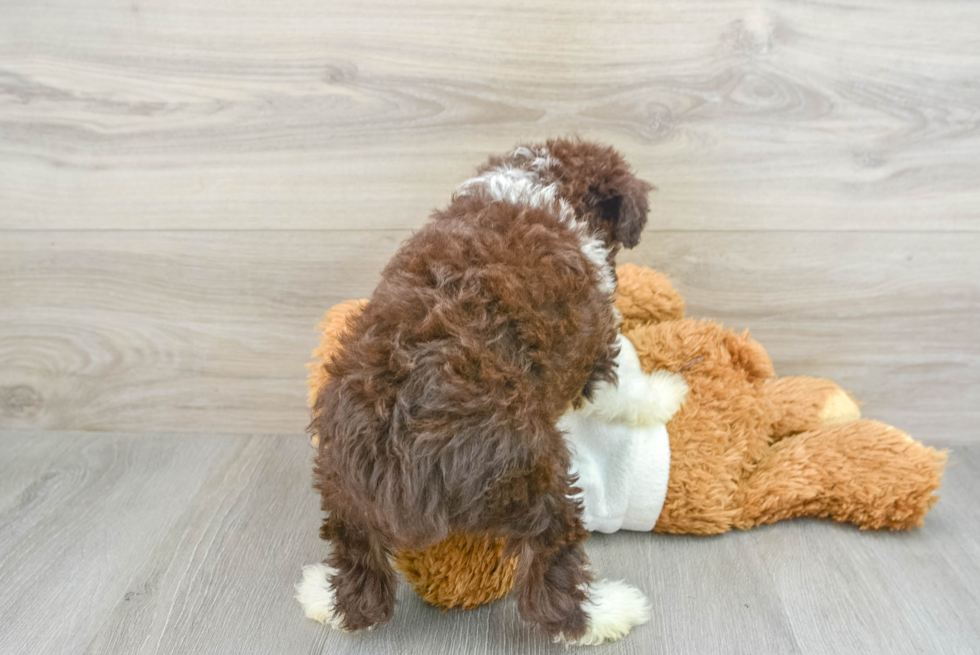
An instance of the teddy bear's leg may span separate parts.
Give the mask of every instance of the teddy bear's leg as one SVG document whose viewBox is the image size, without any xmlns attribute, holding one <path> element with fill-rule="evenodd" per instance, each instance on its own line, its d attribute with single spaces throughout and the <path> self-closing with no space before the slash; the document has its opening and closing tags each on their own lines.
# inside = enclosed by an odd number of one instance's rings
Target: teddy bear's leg
<svg viewBox="0 0 980 655">
<path fill-rule="evenodd" d="M 940 485 L 946 454 L 924 446 L 896 428 L 874 421 L 861 420 L 822 427 L 786 438 L 773 445 L 754 470 L 741 483 L 736 497 L 743 512 L 734 525 L 744 528 L 799 516 L 826 517 L 853 523 L 864 529 L 905 529 L 921 525 L 927 510 L 938 500 L 934 493 Z"/>
<path fill-rule="evenodd" d="M 817 428 L 821 426 L 859 420 L 861 415 L 859 405 L 849 393 L 830 380 L 803 376 L 795 377 L 772 378 L 765 381 L 762 389 L 774 406 L 777 418 L 773 428 L 773 438 L 777 440 L 789 435 Z"/>
</svg>

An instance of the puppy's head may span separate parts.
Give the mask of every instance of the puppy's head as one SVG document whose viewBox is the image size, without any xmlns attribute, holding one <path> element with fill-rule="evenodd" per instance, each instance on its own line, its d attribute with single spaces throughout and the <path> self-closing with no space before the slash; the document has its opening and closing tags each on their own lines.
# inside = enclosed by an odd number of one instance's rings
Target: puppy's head
<svg viewBox="0 0 980 655">
<path fill-rule="evenodd" d="M 558 176 L 559 195 L 571 204 L 577 215 L 585 219 L 604 236 L 609 245 L 620 244 L 628 249 L 636 246 L 647 221 L 648 209 L 648 194 L 654 187 L 634 175 L 631 168 L 621 155 L 611 147 L 579 139 L 552 139 L 545 144 L 548 154 L 560 163 L 555 172 Z"/>
</svg>

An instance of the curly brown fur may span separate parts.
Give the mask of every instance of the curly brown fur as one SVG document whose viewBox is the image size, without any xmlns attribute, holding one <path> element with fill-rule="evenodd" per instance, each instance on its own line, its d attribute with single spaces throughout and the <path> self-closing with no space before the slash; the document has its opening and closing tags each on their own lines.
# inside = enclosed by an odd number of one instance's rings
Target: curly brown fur
<svg viewBox="0 0 980 655">
<path fill-rule="evenodd" d="M 826 425 L 851 421 L 860 419 L 860 404 L 847 392 L 830 380 L 808 377 L 792 376 L 766 380 L 765 391 L 767 396 L 777 407 L 777 419 L 773 427 L 774 440 Z"/>
<path fill-rule="evenodd" d="M 592 227 L 603 234 L 606 242 L 632 248 L 639 243 L 640 235 L 646 223 L 648 211 L 648 193 L 656 188 L 647 182 L 635 177 L 630 167 L 617 152 L 610 147 L 577 139 L 553 139 L 546 142 L 543 147 L 550 157 L 560 162 L 560 166 L 542 172 L 543 183 L 558 185 L 558 195 L 568 203 L 577 215 L 586 218 Z M 541 146 L 521 146 L 507 156 L 492 157 L 477 172 L 484 173 L 502 166 L 523 166 L 528 158 L 521 153 L 522 148 L 534 152 L 541 150 Z"/>
<path fill-rule="evenodd" d="M 310 428 L 319 441 L 314 478 L 328 516 L 321 535 L 336 545 L 327 563 L 337 571 L 330 580 L 344 627 L 357 630 L 386 622 L 393 610 L 393 574 L 387 560 L 393 549 L 421 549 L 441 541 L 451 530 L 507 538 L 509 552 L 523 555 L 517 575 L 521 614 L 553 635 L 580 637 L 588 627 L 582 605 L 590 578 L 581 544 L 587 535 L 568 472 L 569 454 L 556 422 L 599 381 L 613 381 L 617 321 L 613 306 L 615 275 L 611 262 L 619 245 L 634 246 L 646 220 L 648 184 L 636 179 L 620 156 L 610 148 L 575 140 L 556 140 L 541 146 L 526 146 L 479 169 L 480 176 L 460 187 L 449 206 L 403 245 L 384 271 L 372 298 L 341 334 L 339 351 L 324 364 Z"/>
</svg>

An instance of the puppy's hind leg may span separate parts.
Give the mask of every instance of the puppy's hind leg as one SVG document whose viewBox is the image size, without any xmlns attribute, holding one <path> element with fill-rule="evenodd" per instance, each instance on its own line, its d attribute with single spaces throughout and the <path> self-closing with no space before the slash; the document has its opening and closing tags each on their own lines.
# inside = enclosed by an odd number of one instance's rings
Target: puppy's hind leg
<svg viewBox="0 0 980 655">
<path fill-rule="evenodd" d="M 632 627 L 647 622 L 651 614 L 650 604 L 640 591 L 622 582 L 594 581 L 582 544 L 587 534 L 581 522 L 581 509 L 567 495 L 557 499 L 559 507 L 545 532 L 526 540 L 515 581 L 519 611 L 524 619 L 539 624 L 554 640 L 581 645 L 591 645 L 616 640 L 626 635 Z"/>
<path fill-rule="evenodd" d="M 393 613 L 395 600 L 396 576 L 389 562 L 389 551 L 378 537 L 354 523 L 332 516 L 325 520 L 321 535 L 332 542 L 332 550 L 324 563 L 304 567 L 304 579 L 296 585 L 297 599 L 303 606 L 308 617 L 337 629 L 352 631 L 379 626 L 389 621 Z"/>
</svg>

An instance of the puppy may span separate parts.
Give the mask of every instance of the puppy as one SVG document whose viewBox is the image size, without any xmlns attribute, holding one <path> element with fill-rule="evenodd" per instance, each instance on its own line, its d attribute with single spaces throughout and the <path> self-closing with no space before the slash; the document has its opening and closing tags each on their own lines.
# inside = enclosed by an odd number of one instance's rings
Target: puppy
<svg viewBox="0 0 980 655">
<path fill-rule="evenodd" d="M 599 383 L 616 384 L 618 318 L 612 302 L 616 284 L 614 259 L 619 247 L 635 247 L 647 220 L 649 184 L 637 178 L 616 150 L 587 141 L 559 139 L 492 158 L 456 191 L 448 207 L 434 213 L 432 220 L 399 248 L 362 313 L 349 323 L 337 355 L 324 365 L 330 381 L 322 387 L 313 408 L 310 430 L 319 440 L 314 477 L 326 513 L 320 536 L 333 544 L 325 563 L 307 568 L 297 594 L 310 617 L 348 632 L 378 626 L 392 618 L 397 578 L 388 561 L 393 549 L 423 549 L 445 538 L 450 530 L 507 537 L 509 553 L 521 555 L 514 588 L 522 618 L 540 625 L 552 637 L 574 643 L 596 643 L 620 637 L 650 616 L 646 597 L 626 584 L 594 581 L 581 543 L 587 536 L 569 467 L 570 455 L 557 423 L 566 410 L 590 398 Z"/>
</svg>

